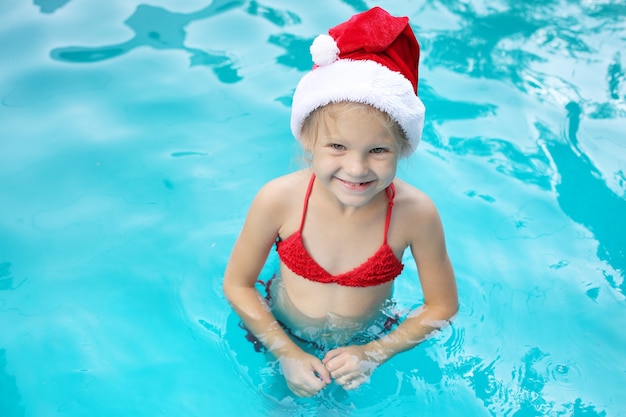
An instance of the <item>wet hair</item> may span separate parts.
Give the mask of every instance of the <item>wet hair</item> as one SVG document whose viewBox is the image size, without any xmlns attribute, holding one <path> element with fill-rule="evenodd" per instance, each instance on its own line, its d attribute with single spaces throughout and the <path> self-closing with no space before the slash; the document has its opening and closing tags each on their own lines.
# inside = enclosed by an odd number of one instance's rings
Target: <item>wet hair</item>
<svg viewBox="0 0 626 417">
<path fill-rule="evenodd" d="M 342 102 L 330 103 L 324 106 L 318 108 L 309 114 L 303 122 L 302 131 L 302 144 L 305 150 L 310 152 L 316 143 L 321 122 L 326 118 L 336 119 L 347 112 L 354 111 L 358 111 L 362 112 L 364 117 L 375 117 L 388 129 L 394 139 L 397 152 L 400 157 L 411 155 L 411 148 L 406 135 L 399 123 L 386 113 L 372 106 L 363 103 L 343 101 Z"/>
</svg>

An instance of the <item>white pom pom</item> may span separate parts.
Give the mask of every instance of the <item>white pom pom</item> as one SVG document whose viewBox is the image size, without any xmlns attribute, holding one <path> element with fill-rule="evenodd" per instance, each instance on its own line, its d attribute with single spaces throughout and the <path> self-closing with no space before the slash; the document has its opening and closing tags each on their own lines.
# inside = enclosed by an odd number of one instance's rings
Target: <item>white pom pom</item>
<svg viewBox="0 0 626 417">
<path fill-rule="evenodd" d="M 340 51 L 334 39 L 328 35 L 323 34 L 316 37 L 311 45 L 310 50 L 313 61 L 316 65 L 321 66 L 329 65 L 337 60 Z"/>
</svg>

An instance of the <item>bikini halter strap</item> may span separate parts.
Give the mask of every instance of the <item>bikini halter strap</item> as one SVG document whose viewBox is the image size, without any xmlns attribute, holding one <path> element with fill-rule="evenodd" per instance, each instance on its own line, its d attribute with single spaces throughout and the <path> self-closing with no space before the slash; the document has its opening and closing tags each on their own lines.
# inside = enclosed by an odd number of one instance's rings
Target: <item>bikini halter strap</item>
<svg viewBox="0 0 626 417">
<path fill-rule="evenodd" d="M 304 203 L 299 230 L 300 234 L 302 232 L 306 215 L 308 209 L 308 205 L 311 192 L 312 192 L 313 184 L 315 180 L 316 177 L 314 173 L 313 173 L 310 179 L 305 196 Z"/>
<path fill-rule="evenodd" d="M 387 245 L 387 237 L 391 220 L 392 210 L 394 204 L 394 200 L 396 192 L 394 183 L 393 182 L 386 188 L 386 193 L 389 201 L 386 216 L 385 226 L 384 233 L 384 244 Z"/>
<path fill-rule="evenodd" d="M 386 215 L 385 227 L 384 232 L 384 244 L 387 244 L 387 237 L 390 224 L 395 195 L 396 193 L 395 186 L 392 182 L 386 189 L 386 193 L 389 201 L 388 205 L 388 209 Z M 302 232 L 306 215 L 308 209 L 308 205 L 310 196 L 316 176 L 312 173 L 307 189 L 305 196 L 304 203 L 299 230 L 300 234 Z"/>
</svg>

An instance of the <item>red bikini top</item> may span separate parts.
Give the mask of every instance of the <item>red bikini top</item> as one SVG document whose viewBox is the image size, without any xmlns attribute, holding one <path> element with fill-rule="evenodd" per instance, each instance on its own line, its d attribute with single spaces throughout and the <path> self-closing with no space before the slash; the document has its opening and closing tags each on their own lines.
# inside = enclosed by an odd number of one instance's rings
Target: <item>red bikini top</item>
<svg viewBox="0 0 626 417">
<path fill-rule="evenodd" d="M 377 252 L 363 263 L 352 270 L 338 275 L 331 275 L 312 258 L 304 246 L 302 238 L 302 232 L 312 188 L 315 178 L 313 174 L 309 183 L 305 199 L 300 228 L 290 236 L 283 240 L 278 239 L 276 243 L 278 255 L 283 263 L 294 273 L 312 281 L 324 283 L 336 283 L 343 286 L 358 287 L 376 286 L 393 280 L 402 272 L 404 265 L 397 258 L 387 243 L 387 237 L 392 211 L 395 188 L 393 182 L 386 190 L 389 201 L 386 218 L 383 243 Z"/>
</svg>

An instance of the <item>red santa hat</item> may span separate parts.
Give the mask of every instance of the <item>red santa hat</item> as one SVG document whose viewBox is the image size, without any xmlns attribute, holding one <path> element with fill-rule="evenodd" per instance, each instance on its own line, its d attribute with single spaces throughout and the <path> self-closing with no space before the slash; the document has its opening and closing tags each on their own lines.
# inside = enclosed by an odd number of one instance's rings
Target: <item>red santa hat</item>
<svg viewBox="0 0 626 417">
<path fill-rule="evenodd" d="M 313 69 L 303 77 L 297 86 L 293 98 L 291 120 L 291 130 L 295 137 L 300 140 L 302 126 L 307 116 L 316 109 L 330 103 L 348 101 L 368 104 L 386 113 L 399 123 L 407 137 L 412 152 L 417 147 L 422 135 L 425 107 L 417 95 L 418 67 L 420 48 L 406 17 L 394 17 L 380 7 L 375 7 L 367 11 L 355 15 L 347 21 L 329 30 L 329 35 L 319 35 L 313 42 L 310 49 L 314 63 Z"/>
</svg>

